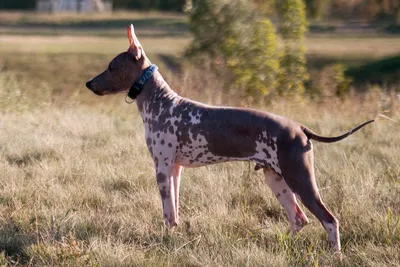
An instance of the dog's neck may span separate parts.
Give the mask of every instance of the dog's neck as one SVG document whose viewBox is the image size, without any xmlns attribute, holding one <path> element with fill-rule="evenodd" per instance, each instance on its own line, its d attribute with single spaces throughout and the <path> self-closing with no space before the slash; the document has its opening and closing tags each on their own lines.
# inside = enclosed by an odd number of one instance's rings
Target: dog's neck
<svg viewBox="0 0 400 267">
<path fill-rule="evenodd" d="M 172 101 L 176 101 L 181 98 L 176 92 L 174 92 L 163 78 L 159 71 L 157 69 L 145 85 L 141 93 L 137 96 L 136 101 L 137 106 L 140 113 L 148 112 L 152 110 L 155 105 L 159 106 L 159 102 Z"/>
</svg>

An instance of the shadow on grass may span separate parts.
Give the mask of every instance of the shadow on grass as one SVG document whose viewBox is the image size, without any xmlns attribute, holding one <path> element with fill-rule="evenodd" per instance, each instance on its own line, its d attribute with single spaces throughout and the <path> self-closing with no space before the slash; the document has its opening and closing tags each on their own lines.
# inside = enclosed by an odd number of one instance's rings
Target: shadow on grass
<svg viewBox="0 0 400 267">
<path fill-rule="evenodd" d="M 5 256 L 13 261 L 20 263 L 29 263 L 30 258 L 25 249 L 36 242 L 36 238 L 32 233 L 28 233 L 22 229 L 23 227 L 14 221 L 11 220 L 6 222 L 1 226 L 0 231 L 0 251 L 5 253 Z"/>
<path fill-rule="evenodd" d="M 354 83 L 358 85 L 369 84 L 376 84 L 384 86 L 398 85 L 400 80 L 400 54 L 395 56 L 377 60 L 372 62 L 367 63 L 359 66 L 350 68 L 345 72 L 346 76 L 350 77 Z"/>
<path fill-rule="evenodd" d="M 344 74 L 349 78 L 350 78 L 352 83 L 359 92 L 367 90 L 369 85 L 374 85 L 383 86 L 389 88 L 393 87 L 396 88 L 400 83 L 400 54 L 382 59 L 377 59 L 365 57 L 327 57 L 311 55 L 307 55 L 307 64 L 309 70 L 315 70 L 319 71 L 333 64 L 339 64 L 343 65 L 345 70 Z"/>
<path fill-rule="evenodd" d="M 369 63 L 374 61 L 374 59 L 365 57 L 361 57 L 357 56 L 353 57 L 346 56 L 342 57 L 316 56 L 318 55 L 309 54 L 308 56 L 307 54 L 307 65 L 308 69 L 315 69 L 319 70 L 323 69 L 323 68 L 333 64 L 342 64 L 348 67 L 354 67 Z"/>
<path fill-rule="evenodd" d="M 47 150 L 43 151 L 38 151 L 30 152 L 20 156 L 12 155 L 5 156 L 7 161 L 10 165 L 16 165 L 19 167 L 21 167 L 33 164 L 36 162 L 39 162 L 47 158 L 48 159 L 52 159 L 57 160 L 60 158 L 54 150 Z"/>
<path fill-rule="evenodd" d="M 171 71 L 175 73 L 180 73 L 182 68 L 182 61 L 178 58 L 180 57 L 170 55 L 162 54 L 158 54 L 158 56 L 165 66 Z"/>
</svg>

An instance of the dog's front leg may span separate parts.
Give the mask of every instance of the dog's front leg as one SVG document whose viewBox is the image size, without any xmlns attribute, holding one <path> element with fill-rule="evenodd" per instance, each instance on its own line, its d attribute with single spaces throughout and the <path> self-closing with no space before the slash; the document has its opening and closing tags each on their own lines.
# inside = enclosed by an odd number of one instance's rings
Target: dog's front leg
<svg viewBox="0 0 400 267">
<path fill-rule="evenodd" d="M 173 177 L 173 171 L 174 167 L 172 164 L 168 165 L 163 163 L 159 165 L 165 165 L 160 167 L 157 167 L 157 171 L 156 176 L 159 189 L 161 197 L 163 210 L 163 216 L 166 227 L 172 227 L 177 225 L 177 216 L 175 204 L 175 191 Z"/>
<path fill-rule="evenodd" d="M 175 202 L 176 221 L 176 224 L 180 223 L 179 222 L 179 196 L 180 182 L 180 178 L 181 174 L 182 166 L 175 164 L 173 168 L 173 172 L 172 173 L 174 184 Z"/>
</svg>

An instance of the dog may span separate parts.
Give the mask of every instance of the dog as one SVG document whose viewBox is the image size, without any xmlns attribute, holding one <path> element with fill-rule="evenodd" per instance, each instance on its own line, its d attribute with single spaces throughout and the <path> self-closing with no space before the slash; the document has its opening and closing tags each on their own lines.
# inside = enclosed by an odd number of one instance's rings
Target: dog
<svg viewBox="0 0 400 267">
<path fill-rule="evenodd" d="M 86 83 L 86 87 L 98 95 L 115 94 L 125 92 L 127 96 L 135 101 L 144 123 L 146 144 L 155 164 L 156 179 L 161 197 L 165 225 L 169 228 L 177 225 L 179 221 L 178 215 L 180 178 L 182 167 L 197 167 L 229 161 L 250 161 L 256 163 L 255 170 L 262 169 L 267 183 L 285 210 L 291 229 L 295 233 L 299 231 L 308 223 L 308 219 L 298 204 L 297 196 L 308 210 L 316 216 L 327 232 L 329 241 L 335 252 L 340 252 L 339 222 L 322 202 L 315 179 L 312 144 L 311 140 L 327 143 L 338 142 L 375 120 L 368 121 L 338 137 L 326 137 L 318 135 L 309 129 L 291 120 L 274 114 L 247 108 L 221 107 L 207 105 L 184 98 L 175 93 L 165 81 L 155 65 L 150 62 L 134 31 L 133 25 L 129 25 L 127 31 L 130 49 L 114 57 L 105 71 Z"/>
</svg>

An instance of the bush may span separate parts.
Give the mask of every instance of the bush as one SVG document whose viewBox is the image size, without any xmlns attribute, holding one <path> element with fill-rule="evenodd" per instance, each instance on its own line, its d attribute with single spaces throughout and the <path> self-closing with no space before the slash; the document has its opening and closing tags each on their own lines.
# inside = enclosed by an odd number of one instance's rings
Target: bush
<svg viewBox="0 0 400 267">
<path fill-rule="evenodd" d="M 205 0 L 194 1 L 192 8 L 188 12 L 190 29 L 194 36 L 193 41 L 186 52 L 187 57 L 211 64 L 213 70 L 225 78 L 226 88 L 239 94 L 243 94 L 254 99 L 258 99 L 276 89 L 279 70 L 279 59 L 277 51 L 275 30 L 271 22 L 262 15 L 265 9 L 258 10 L 251 0 L 234 0 L 230 3 L 220 0 L 215 1 Z"/>
<path fill-rule="evenodd" d="M 284 52 L 280 60 L 281 67 L 280 80 L 278 91 L 280 95 L 290 96 L 301 95 L 305 92 L 304 82 L 308 80 L 308 75 L 306 67 L 306 50 L 304 42 L 305 36 L 307 29 L 307 24 L 305 12 L 305 6 L 302 0 L 284 0 L 279 3 L 279 8 L 282 18 L 281 34 L 284 42 Z"/>
</svg>

